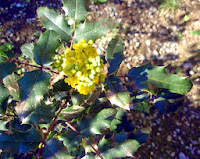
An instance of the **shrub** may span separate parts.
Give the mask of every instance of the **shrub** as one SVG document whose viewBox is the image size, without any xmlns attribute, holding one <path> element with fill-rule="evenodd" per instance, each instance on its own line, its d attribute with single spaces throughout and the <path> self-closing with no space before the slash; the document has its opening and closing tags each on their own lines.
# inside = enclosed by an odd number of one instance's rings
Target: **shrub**
<svg viewBox="0 0 200 159">
<path fill-rule="evenodd" d="M 69 158 L 103 158 L 107 159 L 133 156 L 134 153 L 143 142 L 147 141 L 148 135 L 136 130 L 132 121 L 127 119 L 127 113 L 134 113 L 137 111 L 143 111 L 148 113 L 151 108 L 159 109 L 159 113 L 163 113 L 177 107 L 177 103 L 172 103 L 175 99 L 180 98 L 191 89 L 192 85 L 191 81 L 184 77 L 178 75 L 166 73 L 164 66 L 153 66 L 149 64 L 130 69 L 127 75 L 119 75 L 119 67 L 124 58 L 123 53 L 123 45 L 121 39 L 118 37 L 113 38 L 105 49 L 105 55 L 97 55 L 96 48 L 93 47 L 93 42 L 113 29 L 117 26 L 114 21 L 107 19 L 100 19 L 94 22 L 85 21 L 87 15 L 87 11 L 82 0 L 63 0 L 63 7 L 66 16 L 58 14 L 54 10 L 42 7 L 37 10 L 38 17 L 46 29 L 40 36 L 37 42 L 25 44 L 21 47 L 22 56 L 17 58 L 12 50 L 13 46 L 7 43 L 0 47 L 0 76 L 1 80 L 0 91 L 0 115 L 0 140 L 1 158 L 16 157 L 22 156 L 26 158 Z M 25 72 L 21 73 L 18 66 L 25 67 Z"/>
</svg>

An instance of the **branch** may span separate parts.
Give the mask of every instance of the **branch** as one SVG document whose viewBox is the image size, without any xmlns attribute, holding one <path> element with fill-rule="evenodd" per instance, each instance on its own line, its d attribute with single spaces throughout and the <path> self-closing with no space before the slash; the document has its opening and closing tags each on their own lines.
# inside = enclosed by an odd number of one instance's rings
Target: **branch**
<svg viewBox="0 0 200 159">
<path fill-rule="evenodd" d="M 68 126 L 79 135 L 87 142 L 87 144 L 91 146 L 92 148 L 101 159 L 104 159 L 100 152 L 96 149 L 94 147 L 86 138 L 87 137 L 85 137 L 74 127 L 69 123 L 66 121 L 65 120 L 65 124 Z"/>
<path fill-rule="evenodd" d="M 14 59 L 10 59 L 7 61 L 11 61 L 14 62 L 18 64 L 22 64 L 33 67 L 37 68 L 41 70 L 44 69 L 42 70 L 47 70 L 55 74 L 58 74 L 59 76 L 60 72 L 55 71 L 50 68 L 43 66 L 32 65 L 32 64 L 22 62 L 22 61 Z M 65 78 L 68 78 L 66 77 L 68 76 L 64 75 Z"/>
<path fill-rule="evenodd" d="M 45 135 L 45 136 L 42 142 L 41 143 L 45 145 L 46 140 L 49 135 L 49 134 L 51 131 L 54 125 L 55 124 L 58 117 L 61 112 L 65 107 L 68 102 L 69 102 L 69 98 L 67 97 L 65 102 L 61 107 L 59 111 L 56 115 L 52 121 L 52 122 L 46 134 Z M 43 146 L 40 147 L 35 159 L 39 159 L 38 158 L 43 148 Z"/>
</svg>

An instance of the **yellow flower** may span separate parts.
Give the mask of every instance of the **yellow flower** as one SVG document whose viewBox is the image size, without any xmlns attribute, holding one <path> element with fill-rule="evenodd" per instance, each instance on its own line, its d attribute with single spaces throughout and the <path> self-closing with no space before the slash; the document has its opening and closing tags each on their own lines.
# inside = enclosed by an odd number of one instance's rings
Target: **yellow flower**
<svg viewBox="0 0 200 159">
<path fill-rule="evenodd" d="M 96 48 L 93 47 L 93 41 L 91 40 L 85 41 L 85 39 L 81 39 L 78 43 L 72 45 L 73 51 L 69 48 L 67 48 L 62 59 L 63 62 L 61 66 L 62 66 L 62 70 L 61 74 L 68 75 L 66 76 L 68 77 L 63 80 L 74 88 L 81 94 L 82 94 L 86 95 L 95 90 L 95 85 L 105 81 L 105 75 L 103 74 L 103 70 L 104 66 L 103 61 L 97 54 Z"/>
</svg>

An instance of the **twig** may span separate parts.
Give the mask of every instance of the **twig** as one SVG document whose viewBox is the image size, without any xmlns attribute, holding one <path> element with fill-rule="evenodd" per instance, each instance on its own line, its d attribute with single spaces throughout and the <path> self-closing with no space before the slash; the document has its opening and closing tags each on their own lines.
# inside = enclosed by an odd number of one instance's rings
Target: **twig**
<svg viewBox="0 0 200 159">
<path fill-rule="evenodd" d="M 8 59 L 8 61 L 10 61 L 20 64 L 22 64 L 37 68 L 41 70 L 47 70 L 55 74 L 58 74 L 59 76 L 60 72 L 55 71 L 50 68 L 43 66 L 32 65 L 32 64 L 22 62 L 22 61 L 14 59 Z M 65 78 L 68 78 L 66 77 L 68 76 L 64 75 Z"/>
<path fill-rule="evenodd" d="M 91 146 L 92 148 L 101 159 L 104 159 L 100 152 L 96 149 L 94 147 L 81 133 L 74 127 L 69 123 L 66 121 L 65 120 L 65 124 L 68 126 L 79 135 L 87 142 L 87 144 Z"/>
<path fill-rule="evenodd" d="M 68 101 L 69 103 L 69 98 L 67 98 L 65 102 L 62 106 L 59 111 L 56 115 L 52 121 L 52 122 L 46 134 L 45 135 L 44 140 L 43 138 L 42 144 L 45 144 L 45 142 L 47 138 L 49 135 L 49 134 L 51 131 L 56 121 L 56 120 L 61 112 L 65 107 L 67 103 Z M 43 148 L 44 147 L 41 147 L 38 152 L 35 159 L 37 159 L 39 156 Z"/>
</svg>

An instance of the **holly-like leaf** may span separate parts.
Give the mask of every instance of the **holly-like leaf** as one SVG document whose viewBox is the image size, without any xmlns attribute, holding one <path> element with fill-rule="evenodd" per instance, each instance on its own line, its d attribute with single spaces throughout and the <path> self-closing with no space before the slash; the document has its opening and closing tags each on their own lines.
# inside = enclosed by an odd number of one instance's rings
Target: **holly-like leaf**
<svg viewBox="0 0 200 159">
<path fill-rule="evenodd" d="M 63 144 L 62 142 L 54 138 L 50 138 L 52 139 L 47 140 L 42 154 L 41 155 L 42 157 L 50 159 L 58 159 L 71 158 L 73 157 L 69 155 L 67 149 Z"/>
<path fill-rule="evenodd" d="M 43 7 L 41 7 L 37 10 L 37 14 L 40 20 L 43 24 L 46 29 L 49 30 L 53 30 L 59 34 L 62 41 L 63 40 L 68 41 L 70 40 L 72 35 L 72 31 L 70 27 L 68 26 L 67 22 L 62 15 L 59 14 L 54 11 L 54 10 Z"/>
<path fill-rule="evenodd" d="M 112 117 L 116 112 L 116 110 L 111 108 L 107 108 L 109 109 L 104 109 L 98 113 L 97 114 L 96 116 L 90 116 L 90 119 L 82 119 L 78 124 L 76 127 L 76 128 L 80 133 L 82 136 L 89 137 L 94 135 L 101 134 L 102 131 L 107 129 L 109 128 L 111 123 Z M 82 137 L 72 130 L 70 128 L 66 133 L 59 136 L 59 140 L 63 141 L 64 144 L 67 148 L 70 153 L 71 154 L 75 153 L 80 154 L 80 152 L 76 152 L 78 147 L 79 147 L 80 143 L 82 143 Z"/>
<path fill-rule="evenodd" d="M 0 114 L 5 113 L 7 104 L 8 96 L 9 98 L 9 93 L 8 89 L 6 89 L 1 83 L 0 85 Z"/>
<path fill-rule="evenodd" d="M 108 69 L 109 73 L 112 73 L 116 71 L 119 67 L 124 58 L 123 53 L 123 45 L 121 39 L 114 39 L 112 40 L 111 40 L 106 50 L 106 59 L 109 64 L 110 65 Z"/>
<path fill-rule="evenodd" d="M 69 91 L 71 88 L 71 86 L 64 82 L 64 79 L 62 79 L 60 80 L 53 85 L 53 92 L 65 91 Z"/>
<path fill-rule="evenodd" d="M 129 75 L 129 79 L 131 82 L 134 81 L 135 85 L 138 89 L 142 89 L 147 90 L 151 92 L 155 92 L 156 89 L 161 88 L 166 89 L 173 93 L 184 94 L 188 92 L 189 92 L 192 87 L 192 82 L 188 79 L 175 74 L 166 73 L 165 71 L 165 67 L 163 66 L 153 66 L 150 64 L 148 64 L 140 67 L 136 67 L 131 69 L 128 74 Z"/>
<path fill-rule="evenodd" d="M 16 124 L 11 124 L 14 126 L 8 131 L 0 131 L 0 148 L 2 151 L 6 151 L 12 153 L 12 154 L 27 153 L 27 152 L 35 150 L 38 146 L 39 144 L 42 140 L 42 136 L 40 132 L 33 127 L 27 124 L 23 125 L 20 125 L 16 126 Z"/>
<path fill-rule="evenodd" d="M 105 81 L 106 89 L 105 93 L 107 98 L 111 103 L 112 104 L 120 107 L 124 109 L 130 110 L 130 92 L 125 88 L 126 87 L 122 85 L 122 81 L 120 79 L 113 75 L 109 76 L 108 76 Z"/>
<path fill-rule="evenodd" d="M 90 39 L 94 41 L 99 38 L 103 35 L 104 35 L 108 32 L 116 27 L 115 21 L 114 23 L 112 20 L 106 19 L 99 19 L 98 21 L 92 22 L 84 22 L 84 23 L 79 25 L 76 29 L 75 31 L 74 38 L 75 42 L 77 42 L 82 39 L 86 39 L 86 40 Z"/>
<path fill-rule="evenodd" d="M 75 21 L 76 20 L 85 20 L 87 13 L 85 6 L 85 1 L 81 0 L 63 0 L 63 10 L 65 11 L 65 15 L 69 16 L 71 18 Z"/>
<path fill-rule="evenodd" d="M 102 157 L 106 159 L 120 158 L 125 157 L 133 157 L 133 155 L 137 150 L 140 146 L 140 143 L 136 140 L 129 140 L 131 139 L 127 140 L 119 145 L 112 148 L 106 150 L 102 152 L 100 152 Z M 92 157 L 98 159 L 100 159 L 100 157 L 96 155 L 96 156 L 89 154 L 85 156 L 81 159 L 92 159 Z M 103 141 L 104 143 L 102 144 L 106 144 L 109 142 L 105 140 Z"/>
<path fill-rule="evenodd" d="M 30 111 L 34 110 L 37 105 L 43 97 L 44 94 L 47 93 L 49 84 L 50 84 L 49 80 L 51 77 L 52 76 L 48 73 L 43 72 L 40 70 L 35 70 L 35 71 L 24 73 L 24 74 L 23 78 L 18 81 L 20 89 L 20 96 L 22 100 L 21 105 L 20 103 L 18 107 L 16 107 L 16 110 L 18 113 L 19 116 L 21 113 L 22 117 L 26 111 Z"/>
<path fill-rule="evenodd" d="M 4 121 L 0 120 L 0 131 L 3 131 L 1 130 L 6 131 L 7 130 L 6 125 L 8 122 L 9 121 Z"/>
<path fill-rule="evenodd" d="M 135 153 L 140 146 L 140 143 L 138 141 L 134 140 L 128 140 L 126 141 L 118 146 L 117 146 L 113 148 L 109 149 L 106 151 L 102 153 L 101 153 L 104 158 L 109 159 L 124 157 L 133 157 L 134 151 Z"/>
<path fill-rule="evenodd" d="M 10 74 L 12 74 L 12 72 L 16 71 L 16 67 L 15 63 L 11 62 L 4 61 L 0 61 L 0 81 L 5 77 Z"/>
<path fill-rule="evenodd" d="M 19 88 L 17 81 L 21 78 L 21 77 L 13 73 L 13 74 L 6 76 L 3 80 L 3 82 L 6 88 L 9 90 L 10 94 L 13 98 L 13 99 L 18 101 L 20 97 Z"/>
<path fill-rule="evenodd" d="M 25 121 L 27 122 L 25 123 L 29 123 L 37 125 L 43 123 L 41 124 L 46 123 L 50 123 L 52 119 L 55 115 L 55 108 L 53 106 L 45 104 L 42 100 L 38 106 L 37 106 L 35 111 L 31 112 L 29 116 L 28 116 L 24 119 L 22 120 Z"/>
<path fill-rule="evenodd" d="M 34 59 L 34 57 L 35 57 L 33 52 L 34 44 L 33 43 L 29 43 L 27 44 L 23 44 L 20 49 L 21 49 L 23 56 L 24 54 L 27 58 Z"/>
<path fill-rule="evenodd" d="M 53 53 L 54 53 L 59 44 L 58 38 L 58 34 L 54 31 L 51 30 L 44 32 L 40 37 L 36 44 L 26 44 L 22 46 L 21 50 L 23 54 L 24 55 L 29 58 L 33 58 L 36 63 L 40 65 L 43 65 L 48 64 L 53 61 L 52 60 Z"/>
</svg>

